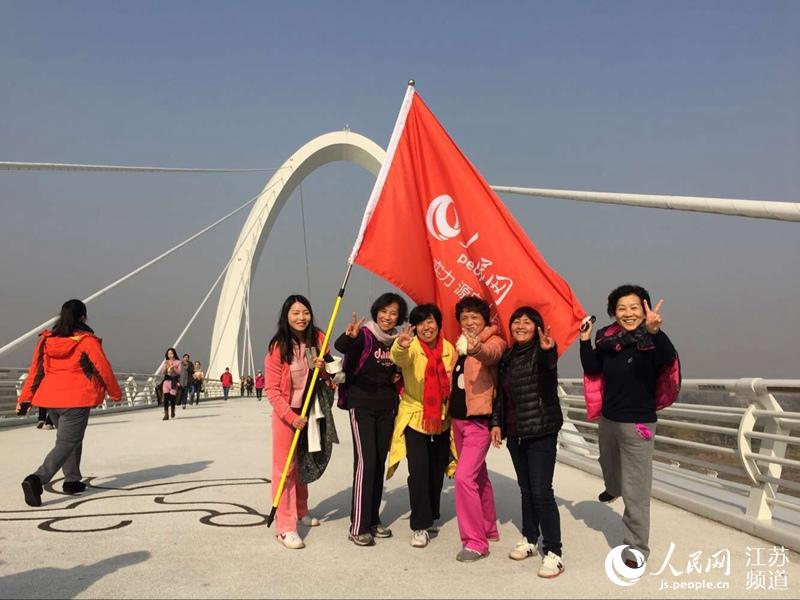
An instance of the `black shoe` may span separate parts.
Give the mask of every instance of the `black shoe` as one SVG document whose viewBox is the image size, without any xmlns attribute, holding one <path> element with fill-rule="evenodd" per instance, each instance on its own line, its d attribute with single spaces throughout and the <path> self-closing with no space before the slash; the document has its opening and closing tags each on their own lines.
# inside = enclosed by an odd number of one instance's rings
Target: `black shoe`
<svg viewBox="0 0 800 600">
<path fill-rule="evenodd" d="M 44 421 L 39 421 L 36 426 L 37 429 L 42 429 L 45 423 Z"/>
<path fill-rule="evenodd" d="M 41 497 L 43 490 L 42 484 L 38 476 L 33 474 L 26 477 L 21 484 L 24 493 L 26 504 L 32 507 L 37 507 L 41 506 Z"/>
<path fill-rule="evenodd" d="M 603 503 L 609 503 L 614 501 L 619 497 L 617 496 L 612 495 L 605 490 L 598 496 L 598 500 Z"/>
<path fill-rule="evenodd" d="M 168 414 L 165 413 L 162 419 L 163 420 L 169 420 L 169 418 Z"/>
<path fill-rule="evenodd" d="M 84 491 L 87 487 L 85 483 L 81 481 L 77 481 L 73 482 L 64 482 L 62 489 L 64 493 L 73 495 L 78 494 Z"/>
</svg>

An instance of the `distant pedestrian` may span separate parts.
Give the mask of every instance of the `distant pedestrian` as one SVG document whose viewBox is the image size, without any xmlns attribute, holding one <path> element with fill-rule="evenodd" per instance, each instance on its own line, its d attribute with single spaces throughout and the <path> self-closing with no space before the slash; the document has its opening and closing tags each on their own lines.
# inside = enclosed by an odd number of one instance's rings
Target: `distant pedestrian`
<svg viewBox="0 0 800 600">
<path fill-rule="evenodd" d="M 223 391 L 224 400 L 227 401 L 228 399 L 230 390 L 233 384 L 233 378 L 229 367 L 226 367 L 225 372 L 221 375 L 220 380 L 222 385 Z"/>
<path fill-rule="evenodd" d="M 254 381 L 255 391 L 258 401 L 261 401 L 262 397 L 263 389 L 265 385 L 265 379 L 262 371 L 258 371 L 256 377 Z"/>
<path fill-rule="evenodd" d="M 590 321 L 580 331 L 580 355 L 584 373 L 584 391 L 588 420 L 599 420 L 598 438 L 599 456 L 605 487 L 598 500 L 607 504 L 622 496 L 625 507 L 623 523 L 626 565 L 639 568 L 649 557 L 650 508 L 652 481 L 652 459 L 657 418 L 656 411 L 670 405 L 677 397 L 680 385 L 680 368 L 676 351 L 670 340 L 662 330 L 661 300 L 651 309 L 649 293 L 642 286 L 625 284 L 615 289 L 608 295 L 607 314 L 616 321 L 596 333 L 594 350 L 591 343 L 592 325 Z"/>
<path fill-rule="evenodd" d="M 169 420 L 170 416 L 174 419 L 177 398 L 180 391 L 180 387 L 179 383 L 181 372 L 181 362 L 178 358 L 177 351 L 173 348 L 169 348 L 165 354 L 165 359 L 159 371 L 164 376 L 161 384 L 162 390 L 164 413 L 162 420 Z"/>
<path fill-rule="evenodd" d="M 246 382 L 244 377 L 242 377 L 240 381 L 240 397 L 244 397 L 245 393 L 245 388 Z"/>
<path fill-rule="evenodd" d="M 204 373 L 200 361 L 195 361 L 194 364 L 193 380 L 192 389 L 195 405 L 199 405 L 200 395 L 204 390 L 203 388 L 204 380 Z"/>
<path fill-rule="evenodd" d="M 253 389 L 254 385 L 254 381 L 251 375 L 246 376 L 245 384 L 247 396 L 248 397 L 252 396 Z"/>
<path fill-rule="evenodd" d="M 52 421 L 50 417 L 47 409 L 43 407 L 39 407 L 38 412 L 38 418 L 37 429 L 41 429 L 50 430 L 54 429 Z"/>
<path fill-rule="evenodd" d="M 120 401 L 122 393 L 113 370 L 106 357 L 100 340 L 86 323 L 87 317 L 86 305 L 76 298 L 65 303 L 52 330 L 42 332 L 33 354 L 33 358 L 17 404 L 17 411 L 22 414 L 30 405 L 46 408 L 57 430 L 55 447 L 50 451 L 37 471 L 23 479 L 22 486 L 26 503 L 34 507 L 40 506 L 43 488 L 61 468 L 64 473 L 63 492 L 74 495 L 85 490 L 80 467 L 83 441 L 91 408 L 102 403 L 107 393 L 112 401 Z"/>
<path fill-rule="evenodd" d="M 182 358 L 181 367 L 181 371 L 179 380 L 180 390 L 180 404 L 184 410 L 191 397 L 193 382 L 193 377 L 194 365 L 192 362 L 189 354 L 184 354 Z"/>
</svg>

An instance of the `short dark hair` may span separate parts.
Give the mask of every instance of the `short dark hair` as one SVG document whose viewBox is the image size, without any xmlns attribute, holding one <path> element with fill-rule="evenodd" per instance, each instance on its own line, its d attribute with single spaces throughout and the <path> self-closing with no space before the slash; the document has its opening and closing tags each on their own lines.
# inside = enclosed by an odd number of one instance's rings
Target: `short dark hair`
<svg viewBox="0 0 800 600">
<path fill-rule="evenodd" d="M 650 305 L 651 301 L 650 296 L 646 289 L 641 286 L 630 284 L 623 284 L 612 291 L 608 297 L 607 312 L 608 316 L 613 318 L 615 316 L 617 304 L 620 298 L 630 295 L 634 295 L 638 296 L 643 305 L 645 301 Z"/>
<path fill-rule="evenodd" d="M 537 328 L 536 334 L 533 338 L 537 338 L 540 330 L 544 330 L 544 322 L 540 313 L 535 309 L 529 306 L 523 306 L 516 309 L 509 318 L 509 331 L 513 322 L 523 316 L 527 316 L 532 321 L 536 324 Z"/>
<path fill-rule="evenodd" d="M 397 325 L 401 325 L 407 320 L 408 310 L 407 304 L 401 296 L 395 293 L 387 292 L 378 297 L 373 303 L 371 307 L 370 312 L 373 321 L 377 321 L 378 312 L 383 309 L 394 303 L 398 304 L 398 318 Z"/>
<path fill-rule="evenodd" d="M 463 298 L 455 305 L 455 312 L 456 320 L 460 320 L 461 314 L 465 311 L 474 312 L 480 314 L 483 318 L 486 325 L 490 324 L 490 308 L 487 302 L 482 297 L 471 295 Z"/>
<path fill-rule="evenodd" d="M 183 355 L 183 358 L 191 358 L 189 354 L 187 353 Z"/>
<path fill-rule="evenodd" d="M 439 308 L 435 304 L 429 303 L 416 306 L 411 312 L 409 316 L 409 321 L 412 326 L 415 326 L 433 316 L 440 330 L 442 326 L 442 314 Z"/>
</svg>

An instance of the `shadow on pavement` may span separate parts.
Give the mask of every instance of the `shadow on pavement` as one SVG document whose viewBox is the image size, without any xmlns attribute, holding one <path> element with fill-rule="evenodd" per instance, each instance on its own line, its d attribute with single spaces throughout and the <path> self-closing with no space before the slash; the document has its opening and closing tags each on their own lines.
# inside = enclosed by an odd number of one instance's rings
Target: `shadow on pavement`
<svg viewBox="0 0 800 600">
<path fill-rule="evenodd" d="M 105 480 L 98 477 L 91 482 L 91 487 L 108 488 L 116 488 L 171 478 L 176 476 L 194 474 L 206 469 L 213 461 L 206 460 L 190 463 L 166 465 L 155 467 L 114 475 L 111 479 Z"/>
<path fill-rule="evenodd" d="M 11 575 L 0 577 L 0 598 L 74 598 L 98 581 L 117 570 L 143 562 L 150 558 L 151 554 L 146 551 L 138 551 L 119 555 L 86 565 L 82 564 L 71 568 L 63 569 L 52 567 L 43 567 Z"/>
</svg>

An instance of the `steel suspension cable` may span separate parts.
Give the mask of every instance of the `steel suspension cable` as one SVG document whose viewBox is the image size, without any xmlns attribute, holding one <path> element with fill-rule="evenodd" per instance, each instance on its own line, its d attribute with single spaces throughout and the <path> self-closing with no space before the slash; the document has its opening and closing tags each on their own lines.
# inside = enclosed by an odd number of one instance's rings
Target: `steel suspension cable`
<svg viewBox="0 0 800 600">
<path fill-rule="evenodd" d="M 154 264 L 160 261 L 233 216 L 257 200 L 261 194 L 261 192 L 242 205 L 227 214 L 210 225 L 202 229 L 188 238 L 105 287 L 88 296 L 83 301 L 88 303 L 121 284 Z M 0 348 L 0 356 L 4 355 L 32 337 L 38 334 L 41 330 L 50 326 L 59 318 L 55 316 L 50 319 L 38 325 L 24 334 Z"/>
</svg>

